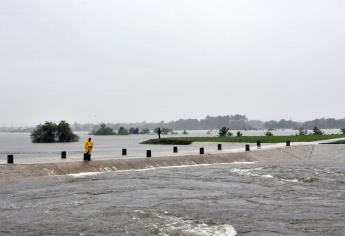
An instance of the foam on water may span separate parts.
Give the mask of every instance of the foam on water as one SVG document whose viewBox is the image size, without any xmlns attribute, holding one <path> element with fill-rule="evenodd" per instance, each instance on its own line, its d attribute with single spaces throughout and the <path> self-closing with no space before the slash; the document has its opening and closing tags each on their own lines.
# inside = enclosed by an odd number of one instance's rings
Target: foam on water
<svg viewBox="0 0 345 236">
<path fill-rule="evenodd" d="M 235 173 L 242 176 L 256 177 L 263 178 L 275 179 L 276 180 L 283 183 L 285 182 L 296 183 L 300 183 L 301 181 L 297 179 L 291 179 L 279 178 L 270 174 L 258 174 L 257 172 L 264 169 L 261 167 L 257 167 L 259 168 L 255 168 L 245 169 L 235 168 L 231 169 L 231 172 Z"/>
<path fill-rule="evenodd" d="M 281 181 L 286 182 L 296 183 L 300 183 L 301 182 L 297 179 L 280 179 Z"/>
<path fill-rule="evenodd" d="M 150 211 L 137 210 L 135 212 L 136 216 L 131 219 L 138 220 L 142 219 L 147 220 L 148 218 L 157 220 L 153 223 L 151 223 L 151 231 L 161 236 L 178 235 L 185 236 L 183 235 L 206 236 L 233 236 L 237 235 L 237 231 L 232 225 L 228 224 L 217 225 L 202 223 L 189 219 L 185 219 L 180 217 L 169 215 L 168 211 L 160 214 Z"/>
<path fill-rule="evenodd" d="M 245 169 L 235 168 L 231 169 L 231 172 L 244 176 L 258 177 L 262 177 L 263 176 L 255 173 L 254 172 L 254 171 L 258 171 L 264 169 L 260 167 L 258 168 Z"/>
<path fill-rule="evenodd" d="M 244 162 L 238 161 L 236 162 L 228 163 L 224 163 L 227 164 L 240 165 L 244 165 L 243 164 L 245 165 L 249 165 L 257 163 L 255 162 L 248 162 L 242 161 Z"/>
<path fill-rule="evenodd" d="M 150 166 L 148 167 L 143 169 L 139 169 L 121 170 L 117 170 L 116 167 L 111 167 L 113 168 L 107 167 L 103 168 L 96 172 L 88 172 L 72 174 L 68 174 L 68 176 L 71 176 L 77 178 L 95 175 L 104 173 L 105 172 L 109 172 L 113 171 L 120 172 L 133 172 L 150 171 L 158 169 L 165 169 L 178 168 L 197 167 L 203 166 L 222 165 L 248 165 L 256 163 L 254 162 L 233 162 L 231 163 L 222 163 L 202 164 L 196 164 L 186 165 L 166 166 L 156 166 L 158 167 Z"/>
<path fill-rule="evenodd" d="M 103 173 L 101 172 L 83 172 L 85 173 L 70 174 L 67 175 L 75 178 L 80 178 L 84 177 L 97 175 Z"/>
<path fill-rule="evenodd" d="M 167 233 L 163 233 L 159 234 L 162 235 L 167 236 L 172 234 L 170 233 L 177 233 L 180 235 L 190 235 L 211 236 L 233 236 L 237 235 L 237 232 L 233 226 L 228 224 L 220 225 L 209 225 L 204 223 L 200 224 L 194 223 L 193 221 L 189 220 L 185 220 L 175 217 L 174 217 L 170 220 L 173 220 L 173 222 L 165 225 L 166 229 L 165 229 Z"/>
<path fill-rule="evenodd" d="M 271 175 L 261 175 L 261 177 L 266 178 L 275 178 Z"/>
</svg>

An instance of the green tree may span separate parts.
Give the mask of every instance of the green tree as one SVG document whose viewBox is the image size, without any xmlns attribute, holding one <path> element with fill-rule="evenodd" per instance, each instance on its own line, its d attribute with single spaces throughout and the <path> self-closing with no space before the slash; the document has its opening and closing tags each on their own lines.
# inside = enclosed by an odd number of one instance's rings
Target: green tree
<svg viewBox="0 0 345 236">
<path fill-rule="evenodd" d="M 161 128 L 161 134 L 163 135 L 167 135 L 167 134 L 172 132 L 173 130 L 169 128 Z M 158 129 L 160 128 L 155 128 L 154 131 L 154 133 L 158 134 Z"/>
<path fill-rule="evenodd" d="M 222 127 L 219 131 L 219 136 L 223 137 L 226 136 L 229 130 L 230 129 L 226 127 Z"/>
<path fill-rule="evenodd" d="M 41 124 L 36 127 L 31 133 L 31 139 L 33 143 L 51 143 L 55 142 L 55 136 L 57 128 L 56 124 L 55 124 L 51 122 L 46 122 L 43 124 Z"/>
<path fill-rule="evenodd" d="M 69 124 L 67 122 L 63 121 L 62 121 L 57 125 L 56 130 L 57 141 L 60 142 L 71 142 L 78 141 L 79 139 L 79 137 L 73 133 L 72 129 L 71 129 Z"/>
<path fill-rule="evenodd" d="M 313 133 L 316 135 L 323 135 L 324 134 L 316 125 L 313 130 Z"/>
<path fill-rule="evenodd" d="M 139 128 L 130 128 L 129 130 L 129 134 L 139 134 Z"/>
<path fill-rule="evenodd" d="M 46 122 L 43 124 L 38 125 L 32 132 L 30 136 L 33 143 L 44 143 L 65 142 L 74 142 L 79 140 L 79 137 L 73 133 L 68 123 L 64 121 L 60 121 L 59 126 L 52 122 Z"/>
<path fill-rule="evenodd" d="M 345 128 L 343 128 L 340 130 L 342 133 L 343 134 L 345 134 Z"/>
<path fill-rule="evenodd" d="M 115 135 L 115 134 L 112 128 L 108 127 L 103 123 L 102 123 L 99 128 L 100 129 L 96 129 L 98 130 L 92 132 L 92 134 L 97 135 Z"/>
<path fill-rule="evenodd" d="M 118 135 L 128 135 L 129 134 L 128 130 L 123 127 L 120 127 L 117 132 Z"/>
</svg>

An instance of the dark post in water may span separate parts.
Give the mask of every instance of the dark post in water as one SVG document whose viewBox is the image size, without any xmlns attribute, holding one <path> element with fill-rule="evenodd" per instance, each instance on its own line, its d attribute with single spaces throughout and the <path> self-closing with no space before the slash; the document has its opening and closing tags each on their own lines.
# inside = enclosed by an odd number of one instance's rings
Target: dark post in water
<svg viewBox="0 0 345 236">
<path fill-rule="evenodd" d="M 62 151 L 61 154 L 61 159 L 66 159 L 67 158 L 67 154 L 66 151 Z"/>
<path fill-rule="evenodd" d="M 152 155 L 151 150 L 147 150 L 146 153 L 146 157 L 148 158 L 152 157 Z"/>
<path fill-rule="evenodd" d="M 127 154 L 127 149 L 122 149 L 122 156 L 126 156 Z"/>
<path fill-rule="evenodd" d="M 262 141 L 258 140 L 257 140 L 256 144 L 257 142 L 257 147 L 260 148 L 261 148 L 261 142 Z"/>
<path fill-rule="evenodd" d="M 218 150 L 221 151 L 222 149 L 222 144 L 218 144 Z"/>
<path fill-rule="evenodd" d="M 248 151 L 250 151 L 250 145 L 248 144 L 245 145 L 245 150 Z"/>
<path fill-rule="evenodd" d="M 203 155 L 204 153 L 204 148 L 200 148 L 200 155 Z"/>
<path fill-rule="evenodd" d="M 173 148 L 173 153 L 178 153 L 178 148 L 179 147 L 175 146 Z"/>
<path fill-rule="evenodd" d="M 286 146 L 290 146 L 291 144 L 291 142 L 290 141 L 286 141 Z"/>
<path fill-rule="evenodd" d="M 8 155 L 7 158 L 7 163 L 9 164 L 13 164 L 14 162 L 14 156 L 12 155 Z"/>
</svg>

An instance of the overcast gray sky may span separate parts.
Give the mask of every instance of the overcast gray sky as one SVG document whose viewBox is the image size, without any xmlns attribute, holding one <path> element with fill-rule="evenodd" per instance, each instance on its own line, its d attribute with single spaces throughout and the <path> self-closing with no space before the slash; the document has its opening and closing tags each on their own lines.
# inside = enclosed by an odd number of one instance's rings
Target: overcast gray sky
<svg viewBox="0 0 345 236">
<path fill-rule="evenodd" d="M 252 119 L 264 120 L 286 118 L 304 120 L 322 117 L 344 118 L 345 82 L 345 8 L 343 0 L 177 0 L 169 1 L 149 0 L 0 0 L 0 125 L 31 125 L 50 120 L 57 121 L 62 119 L 72 122 L 120 122 L 174 120 L 180 118 L 202 118 L 208 115 L 217 115 L 241 113 Z"/>
</svg>

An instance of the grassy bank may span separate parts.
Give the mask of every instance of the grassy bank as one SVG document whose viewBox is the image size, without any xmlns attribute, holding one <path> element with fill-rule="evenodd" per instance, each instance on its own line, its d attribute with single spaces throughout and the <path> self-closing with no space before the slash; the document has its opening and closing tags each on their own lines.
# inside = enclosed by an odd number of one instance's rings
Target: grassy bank
<svg viewBox="0 0 345 236">
<path fill-rule="evenodd" d="M 280 143 L 285 142 L 288 140 L 292 142 L 308 142 L 324 140 L 339 138 L 345 138 L 345 135 L 341 134 L 335 134 L 331 135 L 319 135 L 289 136 L 258 136 L 226 137 L 176 137 L 170 138 L 152 139 L 142 142 L 142 144 L 150 144 L 173 145 L 188 145 L 194 142 L 228 142 L 255 143 L 259 140 L 263 143 Z"/>
<path fill-rule="evenodd" d="M 345 144 L 345 140 L 340 140 L 335 142 L 329 143 L 327 144 Z"/>
</svg>

